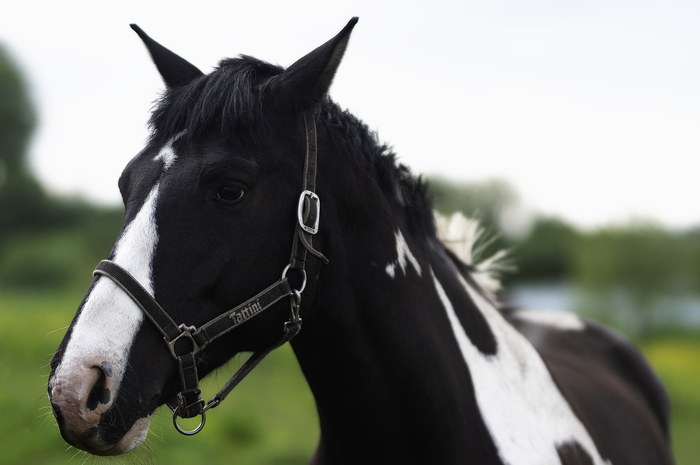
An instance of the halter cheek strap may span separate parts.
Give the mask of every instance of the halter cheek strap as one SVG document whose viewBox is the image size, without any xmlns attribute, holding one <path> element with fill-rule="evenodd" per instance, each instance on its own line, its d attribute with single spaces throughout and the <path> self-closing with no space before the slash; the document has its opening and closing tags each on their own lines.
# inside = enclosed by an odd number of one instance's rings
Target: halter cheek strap
<svg viewBox="0 0 700 465">
<path fill-rule="evenodd" d="M 272 351 L 289 341 L 300 332 L 302 320 L 299 315 L 302 293 L 306 285 L 306 273 L 305 268 L 308 252 L 325 264 L 329 262 L 326 257 L 313 247 L 312 238 L 318 231 L 320 215 L 320 200 L 315 191 L 317 152 L 316 126 L 312 115 L 303 114 L 306 137 L 303 190 L 299 198 L 297 218 L 290 261 L 283 271 L 281 279 L 249 299 L 197 328 L 176 323 L 141 284 L 124 269 L 112 261 L 104 260 L 98 264 L 92 275 L 108 277 L 132 299 L 163 336 L 171 354 L 177 363 L 179 374 L 180 388 L 177 405 L 168 405 L 174 412 L 173 421 L 177 430 L 186 435 L 193 435 L 202 430 L 206 420 L 206 411 L 219 405 L 240 381 Z M 283 335 L 277 343 L 266 349 L 254 353 L 213 398 L 205 403 L 201 396 L 195 356 L 206 348 L 208 344 L 261 313 L 284 298 L 290 298 L 290 315 L 283 327 Z M 181 429 L 177 417 L 190 418 L 201 415 L 200 425 L 192 431 Z M 302 277 L 302 283 L 299 290 L 291 288 L 287 276 L 289 270 L 296 270 Z"/>
</svg>

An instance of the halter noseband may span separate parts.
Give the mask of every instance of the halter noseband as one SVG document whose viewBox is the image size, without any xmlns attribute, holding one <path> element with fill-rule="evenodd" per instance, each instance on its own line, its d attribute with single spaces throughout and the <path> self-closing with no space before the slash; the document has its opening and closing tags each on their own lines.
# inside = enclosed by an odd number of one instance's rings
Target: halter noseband
<svg viewBox="0 0 700 465">
<path fill-rule="evenodd" d="M 173 422 L 179 432 L 186 435 L 194 435 L 203 429 L 206 419 L 206 411 L 219 405 L 240 381 L 246 376 L 273 350 L 288 342 L 300 331 L 302 320 L 299 315 L 302 294 L 307 280 L 305 268 L 307 252 L 324 263 L 328 263 L 327 258 L 313 247 L 312 236 L 318 232 L 320 213 L 320 200 L 316 193 L 317 140 L 316 127 L 313 114 L 303 114 L 306 139 L 306 151 L 304 169 L 303 190 L 299 198 L 296 226 L 289 265 L 285 267 L 279 280 L 253 297 L 204 324 L 198 328 L 176 323 L 149 293 L 124 269 L 112 261 L 102 260 L 93 272 L 93 276 L 102 275 L 110 279 L 131 298 L 160 332 L 178 366 L 180 381 L 177 406 L 168 404 L 173 411 Z M 209 343 L 251 319 L 282 299 L 290 297 L 290 318 L 284 324 L 284 333 L 281 339 L 273 346 L 253 354 L 223 387 L 220 391 L 207 402 L 202 399 L 195 358 Z M 199 426 L 191 431 L 185 430 L 178 424 L 177 417 L 191 418 L 199 415 L 201 419 Z M 297 270 L 303 279 L 300 289 L 292 289 L 286 275 L 291 270 Z"/>
</svg>

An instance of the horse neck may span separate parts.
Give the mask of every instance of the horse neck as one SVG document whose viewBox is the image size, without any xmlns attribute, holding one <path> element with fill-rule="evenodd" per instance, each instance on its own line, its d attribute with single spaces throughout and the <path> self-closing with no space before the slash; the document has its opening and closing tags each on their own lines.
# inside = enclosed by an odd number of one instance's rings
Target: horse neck
<svg viewBox="0 0 700 465">
<path fill-rule="evenodd" d="M 321 270 L 316 298 L 302 332 L 292 345 L 316 400 L 322 428 L 321 452 L 347 457 L 367 451 L 387 453 L 387 461 L 397 461 L 401 455 L 409 462 L 417 461 L 416 454 L 425 453 L 424 461 L 434 461 L 436 450 L 448 461 L 455 458 L 453 434 L 460 432 L 476 444 L 471 450 L 478 452 L 482 447 L 479 443 L 490 443 L 470 392 L 470 380 L 454 340 L 442 343 L 452 332 L 445 312 L 435 311 L 440 302 L 435 292 L 433 272 L 452 265 L 436 239 L 412 233 L 401 218 L 391 214 L 397 205 L 380 196 L 379 188 L 368 185 L 364 189 L 375 189 L 366 197 L 375 199 L 362 215 L 336 216 L 330 221 L 328 239 L 324 244 L 331 262 Z M 330 203 L 331 211 L 342 212 L 348 207 Z M 406 443 L 431 445 L 423 448 L 406 447 Z M 474 422 L 465 421 L 465 416 L 474 416 Z M 454 415 L 455 407 L 461 410 L 459 418 Z"/>
</svg>

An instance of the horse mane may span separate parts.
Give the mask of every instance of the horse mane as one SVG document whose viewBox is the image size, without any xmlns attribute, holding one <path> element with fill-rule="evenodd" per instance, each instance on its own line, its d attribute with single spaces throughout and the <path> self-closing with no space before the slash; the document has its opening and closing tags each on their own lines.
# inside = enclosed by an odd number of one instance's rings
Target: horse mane
<svg viewBox="0 0 700 465">
<path fill-rule="evenodd" d="M 442 218 L 434 216 L 432 199 L 429 193 L 428 183 L 420 176 L 414 176 L 408 167 L 400 163 L 389 145 L 380 143 L 377 134 L 350 112 L 343 110 L 333 100 L 325 99 L 316 115 L 337 142 L 346 146 L 349 154 L 372 174 L 389 202 L 413 235 L 429 240 L 439 240 L 462 273 L 470 273 L 491 297 L 501 287 L 496 274 L 503 269 L 503 251 L 479 263 L 474 250 L 483 232 L 475 221 L 453 217 L 451 232 Z M 211 73 L 197 77 L 190 84 L 166 90 L 155 103 L 149 123 L 152 131 L 151 142 L 163 143 L 185 130 L 185 138 L 191 142 L 197 140 L 207 130 L 218 126 L 223 131 L 236 131 L 257 140 L 264 138 L 269 125 L 263 111 L 262 94 L 273 79 L 284 71 L 282 67 L 245 55 L 234 58 L 223 59 Z M 455 248 L 455 233 L 463 244 Z"/>
<path fill-rule="evenodd" d="M 396 213 L 401 216 L 403 221 L 413 234 L 433 239 L 436 235 L 432 209 L 432 200 L 428 191 L 428 185 L 421 176 L 415 177 L 408 167 L 398 162 L 396 155 L 389 145 L 380 143 L 377 134 L 369 129 L 368 126 L 351 113 L 343 110 L 330 99 L 321 106 L 320 121 L 328 128 L 338 142 L 349 146 L 349 155 L 355 158 L 354 162 L 365 168 L 373 177 Z"/>
</svg>

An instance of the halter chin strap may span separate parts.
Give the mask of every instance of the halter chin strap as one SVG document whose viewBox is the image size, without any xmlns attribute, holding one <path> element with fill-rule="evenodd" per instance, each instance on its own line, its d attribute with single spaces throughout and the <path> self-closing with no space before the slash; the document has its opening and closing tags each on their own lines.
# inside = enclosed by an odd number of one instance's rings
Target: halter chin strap
<svg viewBox="0 0 700 465">
<path fill-rule="evenodd" d="M 320 215 L 320 200 L 316 193 L 317 138 L 315 121 L 312 114 L 303 114 L 306 137 L 306 151 L 304 169 L 303 190 L 299 198 L 298 211 L 290 261 L 283 271 L 280 279 L 270 286 L 241 304 L 227 311 L 198 328 L 176 323 L 141 284 L 124 269 L 112 261 L 102 260 L 92 274 L 108 277 L 133 300 L 163 336 L 170 351 L 178 366 L 180 383 L 177 404 L 168 406 L 173 410 L 173 422 L 178 431 L 186 435 L 195 435 L 205 426 L 206 411 L 219 405 L 240 381 L 252 371 L 269 353 L 292 339 L 300 331 L 302 320 L 299 315 L 302 293 L 306 285 L 306 273 L 305 268 L 308 252 L 326 265 L 327 258 L 312 246 L 312 238 L 318 231 Z M 290 297 L 290 315 L 283 327 L 283 335 L 277 343 L 266 349 L 254 353 L 214 397 L 205 403 L 201 396 L 195 356 L 206 348 L 208 344 L 251 319 L 281 300 Z M 177 417 L 190 418 L 201 415 L 200 425 L 192 431 L 181 429 Z M 302 277 L 301 289 L 291 289 L 287 276 L 289 270 L 296 270 Z"/>
</svg>

